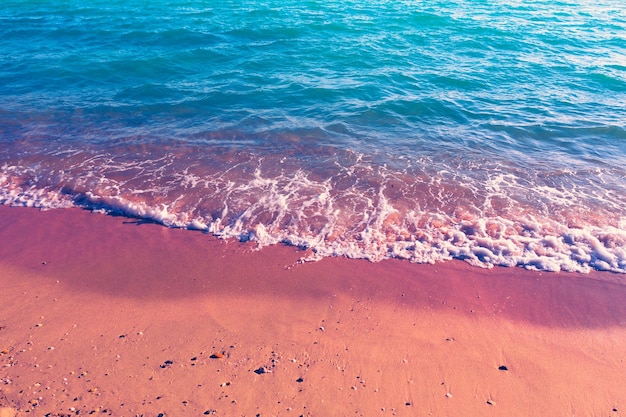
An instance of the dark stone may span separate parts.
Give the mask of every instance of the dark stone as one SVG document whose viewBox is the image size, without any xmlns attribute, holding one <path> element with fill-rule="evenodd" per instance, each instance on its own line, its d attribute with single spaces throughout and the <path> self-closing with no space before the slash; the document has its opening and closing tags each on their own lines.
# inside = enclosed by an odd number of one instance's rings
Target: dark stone
<svg viewBox="0 0 626 417">
<path fill-rule="evenodd" d="M 499 370 L 504 371 L 508 371 L 508 370 L 507 366 L 502 365 L 498 367 Z"/>
<path fill-rule="evenodd" d="M 255 373 L 259 375 L 267 373 L 267 369 L 264 367 L 259 367 L 258 369 L 254 370 L 254 374 Z"/>
<path fill-rule="evenodd" d="M 170 360 L 166 360 L 163 364 L 160 365 L 161 368 L 165 368 L 172 365 L 173 363 L 174 362 Z"/>
<path fill-rule="evenodd" d="M 301 377 L 297 379 L 296 382 L 301 383 L 305 380 Z"/>
</svg>

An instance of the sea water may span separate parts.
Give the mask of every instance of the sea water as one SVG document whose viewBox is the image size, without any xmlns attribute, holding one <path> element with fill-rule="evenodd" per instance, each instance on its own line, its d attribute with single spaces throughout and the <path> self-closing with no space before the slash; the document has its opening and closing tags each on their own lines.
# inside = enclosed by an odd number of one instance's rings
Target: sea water
<svg viewBox="0 0 626 417">
<path fill-rule="evenodd" d="M 594 269 L 626 273 L 626 8 L 622 0 L 323 0 L 105 0 L 4 0 L 0 9 L 0 203 L 47 208 L 81 207 L 155 220 L 168 226 L 203 230 L 219 236 L 256 241 L 260 246 L 284 243 L 309 248 L 313 258 L 344 256 L 377 260 L 394 257 L 422 263 L 458 258 L 482 267 L 501 265 L 553 271 L 587 271 Z"/>
</svg>

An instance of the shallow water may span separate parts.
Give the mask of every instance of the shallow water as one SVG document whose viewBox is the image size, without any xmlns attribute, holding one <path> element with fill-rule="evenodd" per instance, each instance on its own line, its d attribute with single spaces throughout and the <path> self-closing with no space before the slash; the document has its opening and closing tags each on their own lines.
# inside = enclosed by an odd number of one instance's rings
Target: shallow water
<svg viewBox="0 0 626 417">
<path fill-rule="evenodd" d="M 393 256 L 426 263 L 458 257 L 478 266 L 517 265 L 532 269 L 585 271 L 596 269 L 626 273 L 626 9 L 617 1 L 381 1 L 223 1 L 92 1 L 47 1 L 6 1 L 0 13 L 0 201 L 4 203 L 48 208 L 78 206 L 151 218 L 171 226 L 200 229 L 265 245 L 283 242 L 312 248 L 315 257 L 341 255 L 378 260 Z"/>
</svg>

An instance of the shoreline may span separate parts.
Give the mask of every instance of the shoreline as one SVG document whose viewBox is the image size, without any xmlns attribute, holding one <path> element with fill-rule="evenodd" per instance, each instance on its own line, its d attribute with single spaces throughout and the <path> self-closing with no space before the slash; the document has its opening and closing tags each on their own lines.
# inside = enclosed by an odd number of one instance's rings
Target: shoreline
<svg viewBox="0 0 626 417">
<path fill-rule="evenodd" d="M 516 268 L 481 269 L 459 261 L 424 266 L 394 259 L 378 262 L 329 257 L 317 262 L 297 263 L 305 252 L 282 244 L 256 250 L 253 244 L 225 241 L 204 233 L 171 228 L 127 218 L 95 214 L 79 209 L 40 210 L 0 206 L 0 301 L 0 415 L 62 415 L 253 415 L 319 416 L 330 415 L 538 415 L 624 415 L 626 396 L 623 392 L 626 343 L 626 276 L 609 272 L 573 273 L 534 272 Z"/>
</svg>

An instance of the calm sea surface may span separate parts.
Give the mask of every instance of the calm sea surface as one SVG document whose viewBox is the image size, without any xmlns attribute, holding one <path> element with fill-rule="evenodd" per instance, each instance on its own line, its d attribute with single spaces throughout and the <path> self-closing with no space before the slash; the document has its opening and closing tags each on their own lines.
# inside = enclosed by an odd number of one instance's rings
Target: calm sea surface
<svg viewBox="0 0 626 417">
<path fill-rule="evenodd" d="M 316 257 L 340 255 L 375 260 L 398 256 L 418 263 L 461 258 L 478 266 L 508 265 L 544 270 L 588 271 L 594 269 L 626 273 L 626 8 L 622 0 L 451 0 L 417 1 L 385 0 L 243 0 L 239 1 L 175 0 L 4 0 L 0 11 L 0 203 L 48 208 L 82 207 L 149 218 L 170 226 L 205 230 L 216 235 L 256 241 L 261 245 L 285 243 L 311 248 Z"/>
</svg>

